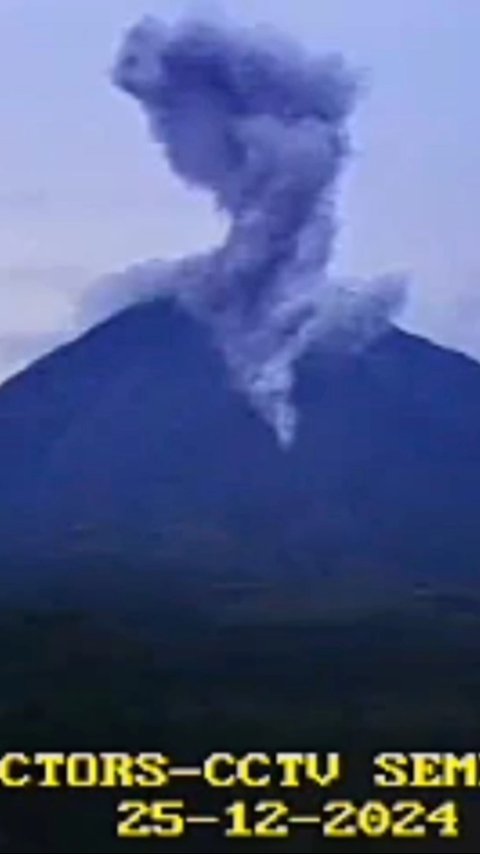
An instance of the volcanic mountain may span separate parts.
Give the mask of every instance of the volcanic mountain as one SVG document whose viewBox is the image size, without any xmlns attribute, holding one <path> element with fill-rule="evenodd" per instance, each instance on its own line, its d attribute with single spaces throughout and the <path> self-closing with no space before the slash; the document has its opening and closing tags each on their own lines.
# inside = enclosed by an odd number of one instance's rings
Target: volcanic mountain
<svg viewBox="0 0 480 854">
<path fill-rule="evenodd" d="M 367 578 L 369 589 L 475 584 L 480 562 L 480 368 L 475 362 L 393 327 L 360 353 L 341 355 L 312 350 L 299 363 L 294 398 L 300 416 L 296 441 L 286 450 L 244 396 L 233 388 L 223 360 L 204 328 L 170 300 L 157 300 L 125 310 L 41 360 L 5 384 L 0 391 L 0 456 L 1 486 L 0 537 L 5 588 L 20 569 L 39 581 L 55 572 L 65 580 L 100 565 L 129 567 L 133 579 L 148 565 L 159 584 L 168 572 L 178 579 L 195 579 L 195 586 L 217 577 L 243 583 L 252 578 L 267 584 L 283 581 L 321 594 L 338 577 L 344 590 L 362 588 Z"/>
</svg>

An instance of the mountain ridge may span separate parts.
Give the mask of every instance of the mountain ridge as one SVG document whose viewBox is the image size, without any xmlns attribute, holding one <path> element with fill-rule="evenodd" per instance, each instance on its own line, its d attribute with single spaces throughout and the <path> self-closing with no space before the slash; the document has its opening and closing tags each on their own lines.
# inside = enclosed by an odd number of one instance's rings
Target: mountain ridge
<svg viewBox="0 0 480 854">
<path fill-rule="evenodd" d="M 171 565 L 194 575 L 224 563 L 234 575 L 258 566 L 269 577 L 306 579 L 350 565 L 371 566 L 378 581 L 379 566 L 414 583 L 438 583 L 460 578 L 474 585 L 480 556 L 477 507 L 480 501 L 480 368 L 472 360 L 394 328 L 356 355 L 312 351 L 300 360 L 294 397 L 300 414 L 298 439 L 290 450 L 281 449 L 269 427 L 231 385 L 229 374 L 207 331 L 169 300 L 160 300 L 127 309 L 34 364 L 0 388 L 0 460 L 3 498 L 0 504 L 0 549 L 5 557 L 42 568 L 50 559 L 65 567 L 86 560 L 129 558 L 131 565 Z"/>
</svg>

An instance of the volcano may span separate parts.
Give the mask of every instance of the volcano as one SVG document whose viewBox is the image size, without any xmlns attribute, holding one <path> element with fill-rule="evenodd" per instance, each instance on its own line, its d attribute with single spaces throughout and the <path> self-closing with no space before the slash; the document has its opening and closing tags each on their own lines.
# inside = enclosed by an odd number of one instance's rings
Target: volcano
<svg viewBox="0 0 480 854">
<path fill-rule="evenodd" d="M 114 84 L 138 102 L 173 171 L 189 184 L 206 189 L 229 220 L 225 242 L 207 253 L 166 264 L 159 259 L 137 265 L 96 285 L 92 294 L 102 317 L 90 317 L 91 332 L 33 365 L 0 390 L 0 468 L 2 479 L 0 530 L 4 589 L 16 579 L 27 588 L 49 577 L 68 586 L 90 576 L 96 596 L 102 585 L 108 597 L 122 570 L 131 597 L 140 588 L 147 597 L 173 583 L 195 600 L 207 600 L 216 587 L 233 589 L 236 602 L 249 584 L 262 591 L 270 613 L 302 596 L 301 609 L 308 603 L 372 603 L 380 594 L 393 597 L 428 588 L 475 586 L 480 552 L 478 509 L 480 502 L 480 367 L 472 361 L 401 331 L 393 322 L 402 295 L 394 276 L 355 285 L 330 277 L 336 223 L 334 213 L 337 180 L 349 149 L 346 123 L 357 97 L 357 80 L 338 58 L 312 56 L 281 40 L 247 30 L 189 20 L 168 26 L 147 18 L 127 33 L 113 70 Z"/>
<path fill-rule="evenodd" d="M 195 589 L 206 590 L 211 583 L 286 585 L 315 592 L 319 601 L 350 589 L 356 598 L 360 589 L 395 592 L 409 588 L 476 585 L 480 557 L 479 509 L 480 503 L 480 368 L 474 361 L 393 327 L 360 353 L 347 355 L 312 350 L 299 362 L 294 401 L 300 415 L 296 442 L 285 450 L 243 394 L 233 389 L 224 362 L 204 328 L 170 300 L 156 300 L 124 311 L 41 360 L 3 386 L 0 392 L 0 469 L 2 473 L 0 531 L 4 587 L 28 573 L 30 582 L 55 576 L 65 584 L 96 566 L 128 567 L 133 585 L 148 565 L 158 586 L 168 577 L 192 581 Z"/>
</svg>

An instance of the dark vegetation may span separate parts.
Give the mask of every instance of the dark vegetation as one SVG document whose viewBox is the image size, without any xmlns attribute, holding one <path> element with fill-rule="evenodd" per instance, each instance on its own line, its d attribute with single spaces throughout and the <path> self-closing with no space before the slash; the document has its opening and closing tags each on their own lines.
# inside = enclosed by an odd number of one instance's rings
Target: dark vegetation
<svg viewBox="0 0 480 854">
<path fill-rule="evenodd" d="M 327 619 L 296 613 L 289 621 L 284 611 L 261 618 L 253 586 L 246 591 L 240 621 L 232 610 L 221 621 L 215 608 L 209 614 L 188 600 L 174 602 L 173 592 L 150 604 L 106 608 L 105 604 L 73 609 L 51 594 L 28 608 L 4 603 L 0 616 L 0 746 L 2 751 L 77 751 L 164 752 L 189 765 L 211 751 L 343 751 L 349 758 L 348 782 L 333 795 L 363 800 L 373 795 L 368 786 L 370 757 L 377 751 L 405 750 L 476 751 L 480 714 L 480 605 L 461 597 L 436 597 L 423 591 L 406 608 L 391 608 Z M 470 806 L 463 842 L 440 842 L 433 836 L 426 847 L 382 841 L 319 842 L 313 831 L 300 830 L 287 842 L 228 842 L 208 829 L 193 831 L 184 842 L 118 842 L 114 833 L 116 804 L 127 797 L 155 798 L 155 792 L 37 791 L 2 791 L 0 803 L 0 822 L 5 838 L 3 851 L 85 854 L 89 852 L 224 851 L 473 851 L 479 838 L 475 810 L 480 793 L 460 796 Z M 218 795 L 183 784 L 159 798 L 186 798 L 198 808 L 232 799 L 232 793 Z"/>
</svg>

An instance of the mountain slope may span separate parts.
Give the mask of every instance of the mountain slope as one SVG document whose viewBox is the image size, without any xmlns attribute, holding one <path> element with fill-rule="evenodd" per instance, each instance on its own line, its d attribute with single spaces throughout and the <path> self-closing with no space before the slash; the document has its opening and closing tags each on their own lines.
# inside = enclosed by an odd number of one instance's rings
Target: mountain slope
<svg viewBox="0 0 480 854">
<path fill-rule="evenodd" d="M 409 583 L 476 583 L 480 554 L 479 512 L 480 502 L 480 367 L 470 360 L 395 329 L 358 356 L 309 355 L 300 363 L 296 393 L 301 419 L 297 442 L 288 452 L 279 449 L 269 429 L 230 384 L 221 356 L 214 350 L 205 331 L 171 303 L 164 301 L 131 308 L 32 366 L 0 389 L 0 547 L 5 567 L 16 560 L 44 570 L 48 562 L 58 567 L 96 559 L 122 560 L 132 565 L 175 566 L 177 572 L 231 573 L 235 577 L 316 578 L 336 575 L 353 583 L 356 572 L 371 574 L 378 586 L 407 579 Z"/>
</svg>

